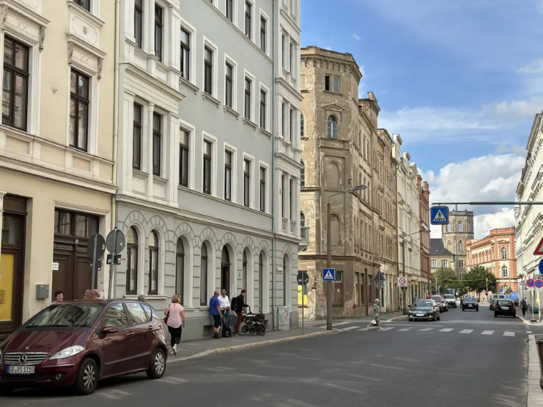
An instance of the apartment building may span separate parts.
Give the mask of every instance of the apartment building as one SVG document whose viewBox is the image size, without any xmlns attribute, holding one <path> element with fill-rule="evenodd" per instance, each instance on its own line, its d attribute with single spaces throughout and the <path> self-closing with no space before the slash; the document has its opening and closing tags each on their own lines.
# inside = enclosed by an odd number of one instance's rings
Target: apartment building
<svg viewBox="0 0 543 407">
<path fill-rule="evenodd" d="M 81 298 L 92 282 L 87 251 L 88 238 L 98 232 L 104 235 L 112 228 L 112 198 L 115 191 L 114 169 L 115 57 L 116 2 L 101 0 L 0 0 L 0 45 L 4 58 L 1 67 L 3 78 L 3 112 L 0 127 L 0 213 L 1 233 L 0 304 L 0 339 L 50 303 L 55 291 L 62 290 L 66 300 Z M 105 290 L 103 271 L 96 276 L 95 288 Z M 46 285 L 50 294 L 37 293 L 36 285 Z"/>
</svg>

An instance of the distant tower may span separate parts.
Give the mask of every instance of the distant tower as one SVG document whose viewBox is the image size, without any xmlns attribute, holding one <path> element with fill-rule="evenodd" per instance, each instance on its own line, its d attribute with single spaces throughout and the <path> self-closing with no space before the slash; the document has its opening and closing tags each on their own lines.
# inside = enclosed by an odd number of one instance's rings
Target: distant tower
<svg viewBox="0 0 543 407">
<path fill-rule="evenodd" d="M 466 251 L 466 241 L 474 238 L 474 215 L 472 211 L 449 211 L 449 225 L 442 225 L 442 238 L 444 247 L 449 251 L 454 254 L 454 262 L 452 268 L 460 279 L 462 279 L 466 273 L 467 262 Z"/>
</svg>

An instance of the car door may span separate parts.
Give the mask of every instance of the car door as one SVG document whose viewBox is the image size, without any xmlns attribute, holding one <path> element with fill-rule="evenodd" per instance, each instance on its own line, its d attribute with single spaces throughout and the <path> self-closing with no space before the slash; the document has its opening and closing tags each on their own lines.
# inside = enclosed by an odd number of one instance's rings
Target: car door
<svg viewBox="0 0 543 407">
<path fill-rule="evenodd" d="M 115 303 L 110 306 L 102 318 L 101 326 L 101 330 L 107 326 L 113 326 L 117 328 L 117 332 L 114 333 L 102 334 L 102 372 L 101 376 L 109 376 L 123 373 L 130 370 L 130 361 L 132 358 L 132 351 L 129 343 L 132 336 L 128 318 L 126 311 L 122 303 Z"/>
<path fill-rule="evenodd" d="M 139 369 L 148 368 L 150 363 L 150 358 L 151 346 L 153 339 L 152 325 L 151 324 L 149 318 L 141 304 L 138 302 L 125 302 L 125 306 L 127 310 L 130 321 L 131 329 L 133 333 L 130 342 L 130 346 L 132 347 L 133 359 L 133 369 Z"/>
</svg>

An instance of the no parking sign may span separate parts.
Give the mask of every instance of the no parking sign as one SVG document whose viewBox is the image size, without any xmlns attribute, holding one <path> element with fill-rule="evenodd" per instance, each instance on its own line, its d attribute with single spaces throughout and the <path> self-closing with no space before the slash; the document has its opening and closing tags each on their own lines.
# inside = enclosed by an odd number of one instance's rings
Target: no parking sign
<svg viewBox="0 0 543 407">
<path fill-rule="evenodd" d="M 538 279 L 538 280 L 535 281 L 535 287 L 539 289 L 543 288 L 543 281 L 542 281 Z"/>
<path fill-rule="evenodd" d="M 535 281 L 533 279 L 530 279 L 526 280 L 526 286 L 530 288 L 533 288 L 535 284 Z"/>
</svg>

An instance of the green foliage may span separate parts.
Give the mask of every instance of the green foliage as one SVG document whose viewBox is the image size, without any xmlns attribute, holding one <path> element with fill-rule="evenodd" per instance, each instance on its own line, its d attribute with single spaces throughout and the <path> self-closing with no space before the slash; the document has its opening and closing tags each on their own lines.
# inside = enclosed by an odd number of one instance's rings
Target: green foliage
<svg viewBox="0 0 543 407">
<path fill-rule="evenodd" d="M 474 291 L 480 292 L 487 289 L 494 292 L 496 288 L 496 279 L 495 275 L 488 271 L 485 267 L 479 266 L 474 266 L 464 277 L 463 283 L 470 291 Z M 486 284 L 488 279 L 488 285 Z"/>
</svg>

